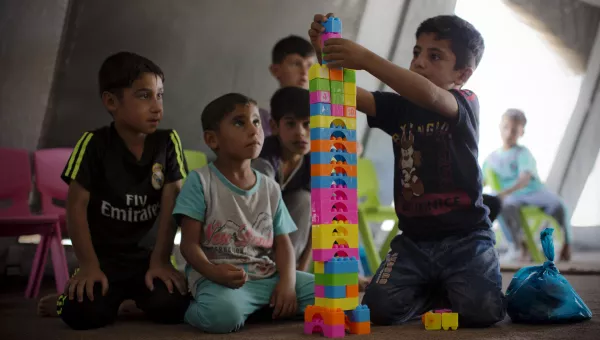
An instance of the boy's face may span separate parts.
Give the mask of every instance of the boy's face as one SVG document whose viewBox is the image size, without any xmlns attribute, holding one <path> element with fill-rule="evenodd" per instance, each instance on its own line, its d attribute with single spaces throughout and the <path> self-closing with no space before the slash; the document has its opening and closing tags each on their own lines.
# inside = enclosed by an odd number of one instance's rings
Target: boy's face
<svg viewBox="0 0 600 340">
<path fill-rule="evenodd" d="M 277 79 L 281 87 L 288 87 L 293 86 L 308 89 L 309 84 L 308 77 L 308 72 L 310 68 L 315 62 L 315 56 L 311 55 L 307 57 L 303 57 L 298 54 L 290 54 L 285 57 L 281 63 L 277 64 L 272 64 L 270 67 L 271 74 Z"/>
<path fill-rule="evenodd" d="M 451 48 L 451 44 L 450 40 L 437 40 L 437 35 L 434 33 L 423 33 L 418 38 L 415 46 L 413 50 L 413 58 L 410 66 L 410 70 L 423 76 L 438 86 L 447 90 L 456 89 L 460 88 L 469 78 L 474 71 L 470 66 L 459 70 L 454 69 L 456 62 L 456 57 Z"/>
<path fill-rule="evenodd" d="M 143 73 L 138 79 L 134 81 L 131 87 L 122 89 L 122 97 L 120 98 L 113 94 L 106 91 L 103 95 L 103 101 L 105 106 L 113 115 L 115 122 L 123 125 L 134 132 L 148 134 L 155 132 L 163 116 L 163 83 L 160 77 L 151 73 Z"/>
<path fill-rule="evenodd" d="M 219 156 L 238 161 L 250 160 L 258 157 L 262 148 L 264 140 L 264 135 L 261 123 L 258 107 L 252 103 L 247 105 L 236 105 L 235 109 L 224 117 L 219 126 L 218 131 L 206 131 L 204 135 L 205 141 L 209 147 L 217 152 Z"/>
<path fill-rule="evenodd" d="M 524 133 L 524 126 L 516 120 L 506 116 L 505 115 L 502 119 L 500 126 L 501 136 L 503 143 L 508 146 L 512 146 L 516 145 L 518 140 Z"/>
<path fill-rule="evenodd" d="M 304 155 L 310 152 L 310 135 L 309 118 L 299 118 L 292 115 L 284 115 L 278 123 L 271 121 L 273 134 L 278 136 L 283 146 L 289 153 L 299 155 Z"/>
</svg>

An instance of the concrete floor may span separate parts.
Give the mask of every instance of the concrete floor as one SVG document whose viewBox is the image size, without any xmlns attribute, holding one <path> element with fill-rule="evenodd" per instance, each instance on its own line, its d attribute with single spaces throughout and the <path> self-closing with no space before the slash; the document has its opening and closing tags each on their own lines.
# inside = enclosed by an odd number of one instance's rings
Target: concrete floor
<svg viewBox="0 0 600 340">
<path fill-rule="evenodd" d="M 40 318 L 35 315 L 36 301 L 23 299 L 23 282 L 8 284 L 0 284 L 0 339 L 14 340 L 23 339 L 42 339 L 46 340 L 61 339 L 67 340 L 84 339 L 88 340 L 99 339 L 106 340 L 145 339 L 152 340 L 175 339 L 181 340 L 190 339 L 249 339 L 253 340 L 278 339 L 297 340 L 309 338 L 301 332 L 303 328 L 301 322 L 288 322 L 269 324 L 259 324 L 249 325 L 238 333 L 222 335 L 205 334 L 186 325 L 168 326 L 149 324 L 139 315 L 131 315 L 122 318 L 115 324 L 103 329 L 87 331 L 71 331 L 57 318 Z M 577 340 L 600 339 L 600 319 L 594 317 L 591 321 L 569 325 L 556 325 L 534 326 L 513 324 L 508 318 L 500 324 L 488 329 L 460 329 L 454 332 L 434 331 L 425 331 L 420 323 L 416 322 L 402 326 L 384 327 L 373 327 L 370 335 L 359 336 L 363 339 L 385 339 L 389 338 L 406 340 L 413 339 L 536 339 L 551 340 L 577 337 Z M 600 314 L 600 275 L 567 275 L 568 279 L 595 315 Z M 513 273 L 503 273 L 503 280 L 505 289 L 510 281 Z M 51 282 L 45 285 L 43 293 L 52 292 Z"/>
</svg>

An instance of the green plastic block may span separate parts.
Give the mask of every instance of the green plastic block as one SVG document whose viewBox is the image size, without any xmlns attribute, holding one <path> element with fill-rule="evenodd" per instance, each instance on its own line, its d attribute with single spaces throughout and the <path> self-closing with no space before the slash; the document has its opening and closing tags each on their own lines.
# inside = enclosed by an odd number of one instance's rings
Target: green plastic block
<svg viewBox="0 0 600 340">
<path fill-rule="evenodd" d="M 343 274 L 337 273 L 335 274 L 315 274 L 315 284 L 325 286 L 337 286 L 354 285 L 358 284 L 358 277 L 357 273 L 351 273 Z"/>
<path fill-rule="evenodd" d="M 356 71 L 352 69 L 344 69 L 343 72 L 344 72 L 343 77 L 344 82 L 351 83 L 356 83 Z"/>
<path fill-rule="evenodd" d="M 318 78 L 310 80 L 309 85 L 309 91 L 313 92 L 314 91 L 330 91 L 330 84 L 328 79 L 325 79 Z"/>
<path fill-rule="evenodd" d="M 331 103 L 334 104 L 344 105 L 344 94 L 342 93 L 331 93 Z"/>
<path fill-rule="evenodd" d="M 330 80 L 331 90 L 331 94 L 337 93 L 342 94 L 344 93 L 344 87 L 343 82 L 339 81 L 336 81 L 332 80 L 331 82 Z"/>
</svg>

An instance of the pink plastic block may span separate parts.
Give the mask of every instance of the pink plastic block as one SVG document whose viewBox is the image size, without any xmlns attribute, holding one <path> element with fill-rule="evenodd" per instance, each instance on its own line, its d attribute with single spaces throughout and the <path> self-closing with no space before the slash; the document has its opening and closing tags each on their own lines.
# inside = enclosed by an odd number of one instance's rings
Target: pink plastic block
<svg viewBox="0 0 600 340">
<path fill-rule="evenodd" d="M 358 224 L 357 217 L 357 213 L 356 204 L 351 211 L 349 206 L 347 211 L 338 211 L 343 206 L 336 205 L 336 208 L 332 209 L 322 210 L 312 206 L 312 224 Z"/>
<path fill-rule="evenodd" d="M 321 36 L 321 41 L 322 47 L 324 46 L 324 42 L 331 38 L 342 38 L 341 33 L 336 33 L 330 32 L 328 33 L 322 33 Z"/>
<path fill-rule="evenodd" d="M 330 103 L 331 101 L 330 91 L 313 91 L 311 92 L 310 93 L 310 104 L 321 103 Z"/>
<path fill-rule="evenodd" d="M 314 189 L 311 190 L 311 199 L 312 203 L 317 204 L 323 201 L 330 203 L 343 202 L 356 202 L 358 198 L 357 193 L 357 189 L 341 188 Z"/>
<path fill-rule="evenodd" d="M 332 116 L 336 116 L 343 117 L 344 115 L 344 106 L 339 104 L 332 104 L 331 107 L 331 114 Z"/>
<path fill-rule="evenodd" d="M 314 320 L 316 321 L 309 322 L 305 321 L 304 332 L 305 334 L 309 334 L 318 333 L 328 338 L 341 338 L 345 337 L 345 324 L 335 325 L 327 325 L 321 320 Z"/>
<path fill-rule="evenodd" d="M 314 293 L 315 297 L 325 297 L 325 287 L 320 285 L 315 285 L 315 291 Z"/>
<path fill-rule="evenodd" d="M 329 261 L 336 256 L 341 257 L 352 257 L 359 258 L 358 248 L 347 248 L 342 245 L 334 245 L 334 247 L 330 249 L 313 249 L 312 252 L 313 257 L 313 261 Z"/>
</svg>

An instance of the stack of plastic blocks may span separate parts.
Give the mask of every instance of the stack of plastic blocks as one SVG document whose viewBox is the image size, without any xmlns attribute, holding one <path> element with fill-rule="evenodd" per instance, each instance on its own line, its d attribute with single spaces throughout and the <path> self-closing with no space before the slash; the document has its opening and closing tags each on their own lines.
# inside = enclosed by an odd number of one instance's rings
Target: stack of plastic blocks
<svg viewBox="0 0 600 340">
<path fill-rule="evenodd" d="M 450 310 L 436 310 L 425 313 L 422 317 L 422 321 L 424 325 L 426 330 L 454 330 L 458 329 L 458 313 L 455 313 Z"/>
<path fill-rule="evenodd" d="M 314 64 L 309 71 L 311 143 L 312 242 L 315 277 L 315 306 L 308 306 L 305 315 L 305 334 L 316 332 L 321 333 L 326 337 L 343 337 L 347 331 L 353 334 L 370 334 L 370 316 L 368 308 L 359 304 L 358 279 L 359 244 L 358 235 L 356 127 L 356 80 L 355 71 L 350 69 L 330 69 L 325 65 Z M 337 18 L 330 18 L 324 23 L 325 31 L 322 35 L 322 41 L 335 37 L 341 37 L 341 21 Z"/>
</svg>

